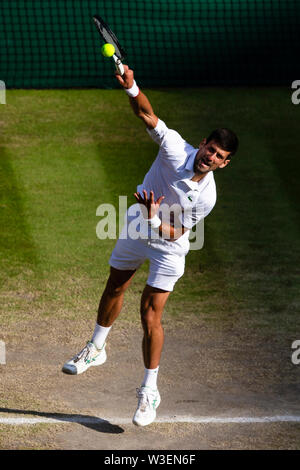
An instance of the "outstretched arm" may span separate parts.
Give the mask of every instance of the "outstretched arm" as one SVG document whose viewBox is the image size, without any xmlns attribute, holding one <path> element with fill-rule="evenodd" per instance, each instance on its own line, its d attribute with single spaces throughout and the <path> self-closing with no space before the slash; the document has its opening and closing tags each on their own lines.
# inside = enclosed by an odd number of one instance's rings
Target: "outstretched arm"
<svg viewBox="0 0 300 470">
<path fill-rule="evenodd" d="M 152 129 L 156 127 L 158 121 L 158 117 L 154 113 L 151 105 L 148 99 L 144 93 L 140 90 L 139 94 L 135 98 L 129 97 L 130 103 L 135 114 L 146 124 L 147 128 Z M 123 88 L 128 89 L 132 88 L 134 81 L 134 72 L 126 65 L 124 65 L 124 71 L 125 71 L 123 76 L 116 74 L 116 77 L 118 81 Z"/>
</svg>

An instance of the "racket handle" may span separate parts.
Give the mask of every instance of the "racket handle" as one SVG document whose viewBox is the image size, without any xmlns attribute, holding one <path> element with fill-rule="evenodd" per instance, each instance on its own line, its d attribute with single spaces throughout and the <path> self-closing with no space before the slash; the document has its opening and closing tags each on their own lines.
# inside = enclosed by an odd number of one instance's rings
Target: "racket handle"
<svg viewBox="0 0 300 470">
<path fill-rule="evenodd" d="M 116 69 L 118 73 L 122 76 L 123 76 L 125 71 L 124 70 L 123 64 L 122 63 L 120 59 L 114 54 L 113 57 L 115 64 Z"/>
</svg>

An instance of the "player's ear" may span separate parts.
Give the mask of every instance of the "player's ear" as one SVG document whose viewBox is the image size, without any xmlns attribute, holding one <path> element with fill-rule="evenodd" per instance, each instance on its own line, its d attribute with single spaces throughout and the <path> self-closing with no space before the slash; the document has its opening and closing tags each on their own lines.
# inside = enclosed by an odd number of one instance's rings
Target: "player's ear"
<svg viewBox="0 0 300 470">
<path fill-rule="evenodd" d="M 199 145 L 199 147 L 200 147 L 206 144 L 206 140 L 208 139 L 204 138 Z"/>
<path fill-rule="evenodd" d="M 230 158 L 226 159 L 219 167 L 220 168 L 225 168 L 230 162 Z"/>
</svg>

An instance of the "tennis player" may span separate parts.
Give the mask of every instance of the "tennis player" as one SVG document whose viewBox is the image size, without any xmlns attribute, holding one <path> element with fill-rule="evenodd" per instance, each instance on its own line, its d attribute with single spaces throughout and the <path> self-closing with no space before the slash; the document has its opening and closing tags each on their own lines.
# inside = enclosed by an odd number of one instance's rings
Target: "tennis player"
<svg viewBox="0 0 300 470">
<path fill-rule="evenodd" d="M 148 425 L 155 420 L 157 408 L 161 400 L 157 385 L 158 372 L 164 340 L 164 332 L 161 322 L 164 306 L 177 281 L 184 274 L 185 257 L 189 250 L 189 232 L 191 228 L 210 213 L 216 203 L 216 188 L 213 174 L 215 170 L 225 168 L 230 162 L 231 156 L 237 151 L 238 139 L 232 131 L 224 128 L 215 130 L 195 148 L 184 140 L 176 131 L 168 128 L 166 124 L 155 115 L 149 101 L 136 84 L 133 71 L 124 64 L 125 72 L 123 76 L 115 75 L 118 81 L 127 94 L 134 112 L 146 125 L 148 134 L 159 146 L 157 157 L 134 195 L 137 202 L 127 210 L 127 221 L 110 257 L 110 275 L 99 304 L 97 321 L 92 338 L 80 352 L 64 365 L 62 370 L 69 374 L 81 374 L 90 367 L 103 364 L 107 358 L 105 349 L 107 336 L 122 307 L 124 295 L 138 269 L 147 258 L 150 262 L 149 276 L 141 298 L 141 319 L 144 333 L 142 347 L 145 368 L 143 381 L 137 391 L 138 405 L 133 418 L 133 423 L 140 426 Z M 131 236 L 129 228 L 137 213 L 142 214 L 139 237 Z M 160 210 L 164 207 L 172 207 L 172 211 L 165 218 Z"/>
</svg>

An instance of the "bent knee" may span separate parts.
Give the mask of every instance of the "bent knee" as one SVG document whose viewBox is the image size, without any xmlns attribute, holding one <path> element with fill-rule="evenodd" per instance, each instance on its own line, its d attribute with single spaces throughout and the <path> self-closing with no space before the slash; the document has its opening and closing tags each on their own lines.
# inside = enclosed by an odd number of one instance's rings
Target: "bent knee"
<svg viewBox="0 0 300 470">
<path fill-rule="evenodd" d="M 154 310 L 150 308 L 147 309 L 142 309 L 141 312 L 141 319 L 143 327 L 148 329 L 159 328 L 162 326 L 161 323 L 161 316 L 160 312 L 159 314 Z"/>
<path fill-rule="evenodd" d="M 116 297 L 121 296 L 127 289 L 129 285 L 129 282 L 124 282 L 126 283 L 121 284 L 115 280 L 111 277 L 108 280 L 106 287 L 107 294 L 108 292 L 110 296 Z"/>
</svg>

